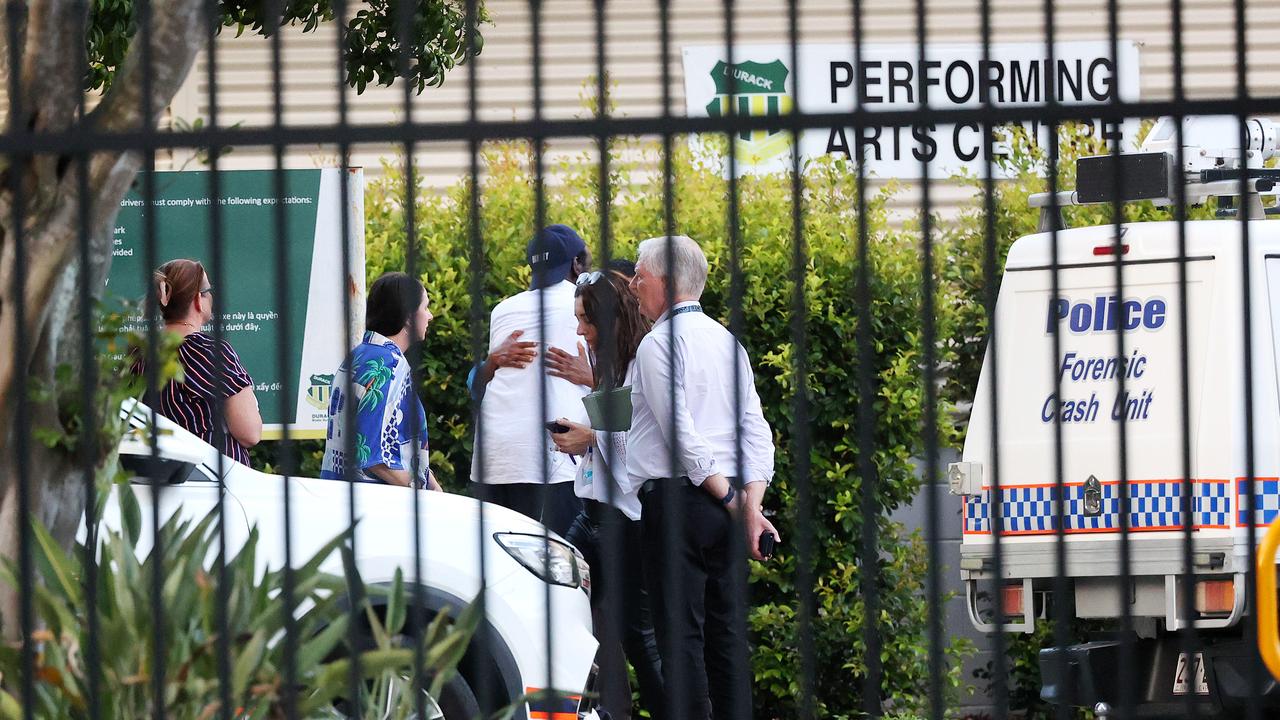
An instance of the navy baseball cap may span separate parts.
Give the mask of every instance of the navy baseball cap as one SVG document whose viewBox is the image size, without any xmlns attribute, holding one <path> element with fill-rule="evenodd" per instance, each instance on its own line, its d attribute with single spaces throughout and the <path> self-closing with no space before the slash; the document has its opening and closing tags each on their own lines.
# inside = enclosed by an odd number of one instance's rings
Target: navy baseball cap
<svg viewBox="0 0 1280 720">
<path fill-rule="evenodd" d="M 573 260 L 586 250 L 585 241 L 571 228 L 562 224 L 555 224 L 543 228 L 527 245 L 527 258 L 531 271 L 531 290 L 553 285 L 566 279 Z"/>
</svg>

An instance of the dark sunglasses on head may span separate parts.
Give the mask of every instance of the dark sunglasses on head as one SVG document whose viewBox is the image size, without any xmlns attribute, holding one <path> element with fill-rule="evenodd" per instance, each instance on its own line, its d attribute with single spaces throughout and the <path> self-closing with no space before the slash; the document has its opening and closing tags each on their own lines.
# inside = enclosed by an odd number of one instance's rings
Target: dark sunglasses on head
<svg viewBox="0 0 1280 720">
<path fill-rule="evenodd" d="M 593 271 L 588 273 L 583 273 L 579 275 L 576 281 L 576 285 L 580 287 L 593 285 L 603 277 L 604 277 L 604 271 Z"/>
</svg>

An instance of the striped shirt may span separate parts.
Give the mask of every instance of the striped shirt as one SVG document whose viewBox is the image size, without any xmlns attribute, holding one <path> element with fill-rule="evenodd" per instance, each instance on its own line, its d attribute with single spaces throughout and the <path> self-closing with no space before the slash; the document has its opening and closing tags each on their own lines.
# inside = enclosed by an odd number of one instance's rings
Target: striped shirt
<svg viewBox="0 0 1280 720">
<path fill-rule="evenodd" d="M 217 357 L 214 339 L 200 331 L 187 336 L 177 350 L 178 359 L 183 369 L 183 381 L 171 380 L 159 391 L 159 401 L 149 403 L 159 413 L 210 444 L 215 445 L 213 404 L 218 400 L 228 398 L 254 384 L 229 342 L 221 341 L 222 357 Z M 247 449 L 239 444 L 226 428 L 224 422 L 222 453 L 239 463 L 248 465 L 249 459 Z M 134 374 L 142 374 L 144 366 L 143 362 L 135 362 L 133 369 Z"/>
</svg>

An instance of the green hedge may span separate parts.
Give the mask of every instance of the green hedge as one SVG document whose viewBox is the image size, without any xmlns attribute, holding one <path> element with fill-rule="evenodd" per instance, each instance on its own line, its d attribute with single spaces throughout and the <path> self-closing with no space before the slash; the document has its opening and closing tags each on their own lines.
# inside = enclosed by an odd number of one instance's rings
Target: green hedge
<svg viewBox="0 0 1280 720">
<path fill-rule="evenodd" d="M 776 560 L 752 566 L 751 619 L 754 640 L 755 706 L 758 717 L 795 717 L 800 689 L 795 542 L 800 526 L 813 534 L 816 551 L 811 561 L 816 593 L 814 701 L 822 718 L 858 715 L 864 662 L 858 542 L 863 522 L 875 522 L 881 539 L 878 568 L 886 708 L 905 713 L 923 712 L 927 696 L 926 611 L 922 587 L 927 558 L 923 542 L 887 518 L 890 512 L 910 501 L 919 486 L 911 459 L 922 454 L 921 266 L 917 234 L 888 226 L 885 207 L 893 188 L 866 198 L 871 265 L 873 366 L 860 367 L 856 350 L 857 198 L 854 167 L 838 160 L 812 164 L 805 173 L 804 237 L 808 250 L 806 285 L 810 412 L 812 517 L 796 518 L 795 436 L 797 427 L 791 404 L 797 385 L 791 336 L 792 194 L 789 176 L 747 177 L 739 183 L 738 227 L 743 288 L 742 340 L 754 363 L 757 387 L 777 445 L 775 482 L 765 500 L 785 541 Z M 435 317 L 424 348 L 422 393 L 428 412 L 433 467 L 451 489 L 461 489 L 469 471 L 473 436 L 465 380 L 472 356 L 469 184 L 463 181 L 442 196 L 418 188 L 414 202 L 417 266 L 430 292 Z M 536 227 L 529 146 L 515 142 L 486 146 L 480 195 L 484 318 L 499 300 L 528 286 L 522 248 Z M 710 314 L 726 322 L 731 266 L 726 179 L 679 143 L 673 156 L 675 229 L 700 241 L 712 266 L 703 305 Z M 612 147 L 610 216 L 613 256 L 633 257 L 638 240 L 664 233 L 663 186 L 619 159 L 640 155 L 657 166 L 658 146 L 630 143 L 625 156 Z M 368 277 L 405 267 L 404 173 L 391 163 L 365 193 Z M 598 165 L 586 158 L 559 168 L 562 181 L 546 189 L 544 221 L 569 223 L 601 253 Z M 869 513 L 861 507 L 856 412 L 862 402 L 872 403 L 875 414 L 876 503 Z M 959 686 L 958 659 L 966 643 L 953 641 L 947 644 L 947 686 Z M 953 313 L 941 297 L 938 306 L 941 333 L 952 335 Z M 858 397 L 858 379 L 866 371 L 875 377 L 875 396 Z M 954 352 L 941 343 L 939 361 L 949 362 Z"/>
</svg>

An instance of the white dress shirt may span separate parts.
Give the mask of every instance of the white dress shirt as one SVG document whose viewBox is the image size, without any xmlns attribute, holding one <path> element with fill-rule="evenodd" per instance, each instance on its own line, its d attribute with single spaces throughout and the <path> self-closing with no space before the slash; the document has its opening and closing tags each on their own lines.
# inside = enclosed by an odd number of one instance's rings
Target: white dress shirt
<svg viewBox="0 0 1280 720">
<path fill-rule="evenodd" d="M 638 347 L 632 393 L 633 419 L 627 438 L 627 472 L 632 491 L 637 491 L 645 480 L 672 477 L 672 436 L 678 438 L 674 469 L 677 476 L 688 476 L 693 485 L 700 485 L 707 477 L 718 472 L 730 477 L 738 475 L 743 483 L 770 482 L 774 472 L 772 431 L 764 418 L 746 352 L 727 329 L 700 311 L 679 311 L 696 303 L 679 303 L 659 319 Z M 738 462 L 736 435 L 739 431 L 742 454 L 741 469 Z M 734 362 L 738 365 L 736 394 L 734 384 Z M 674 384 L 674 425 L 673 429 L 672 388 Z"/>
<path fill-rule="evenodd" d="M 558 452 L 544 423 L 563 417 L 577 422 L 587 423 L 586 412 L 581 399 L 590 389 L 544 373 L 540 355 L 524 368 L 499 368 L 487 386 L 480 407 L 480 421 L 473 455 L 472 480 L 488 484 L 543 483 L 543 461 L 547 468 L 546 481 L 551 483 L 572 482 L 577 469 L 568 455 Z M 504 300 L 491 313 L 489 350 L 504 342 L 513 331 L 524 330 L 520 341 L 540 342 L 538 352 L 543 353 L 548 344 L 577 355 L 577 322 L 574 313 L 574 284 L 565 281 L 539 290 L 525 291 Z M 544 382 L 546 394 L 545 412 L 540 408 Z M 482 455 L 484 474 L 480 473 Z"/>
<path fill-rule="evenodd" d="M 632 520 L 640 520 L 641 508 L 637 487 L 632 486 L 628 478 L 626 457 L 627 445 L 627 433 L 594 430 L 595 446 L 589 449 L 586 457 L 580 461 L 575 482 L 575 492 L 578 497 L 612 505 Z M 631 385 L 634 381 L 636 363 L 632 362 L 628 368 L 623 385 Z"/>
</svg>

